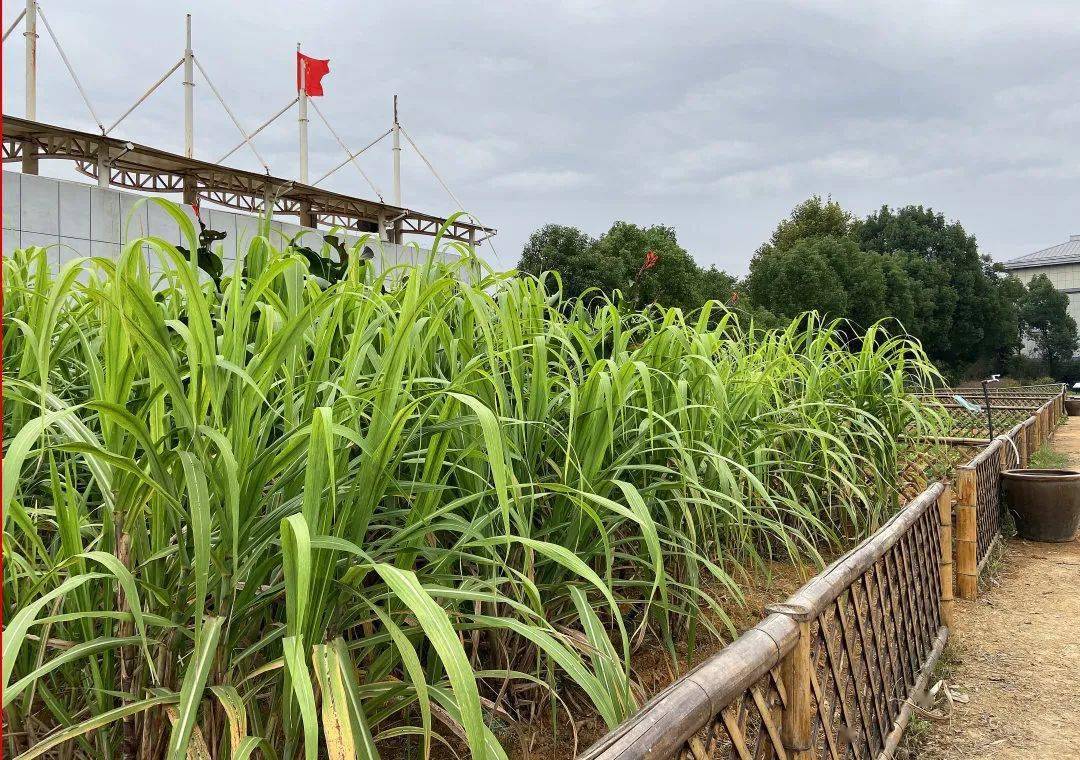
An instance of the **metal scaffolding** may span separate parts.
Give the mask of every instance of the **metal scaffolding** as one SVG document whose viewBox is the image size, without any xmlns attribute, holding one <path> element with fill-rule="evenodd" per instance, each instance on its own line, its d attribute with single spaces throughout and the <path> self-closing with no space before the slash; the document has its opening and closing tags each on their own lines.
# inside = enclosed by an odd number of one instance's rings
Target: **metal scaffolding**
<svg viewBox="0 0 1080 760">
<path fill-rule="evenodd" d="M 191 14 L 185 16 L 184 53 L 106 129 L 66 53 L 43 12 L 39 0 L 28 0 L 5 32 L 4 41 L 23 21 L 25 42 L 25 118 L 3 115 L 3 162 L 20 162 L 23 172 L 37 174 L 39 159 L 73 160 L 78 171 L 97 180 L 98 184 L 161 193 L 180 192 L 186 204 L 202 200 L 242 211 L 262 212 L 272 198 L 273 213 L 298 215 L 301 225 L 314 227 L 321 223 L 377 233 L 384 239 L 399 243 L 405 234 L 435 235 L 445 220 L 439 217 L 410 210 L 402 205 L 401 169 L 402 135 L 459 209 L 466 210 L 398 119 L 398 98 L 394 95 L 392 124 L 386 131 L 354 152 L 307 93 L 306 66 L 298 63 L 298 95 L 253 131 L 247 132 L 193 49 Z M 37 23 L 40 19 L 100 132 L 100 136 L 37 121 Z M 118 126 L 181 68 L 183 72 L 184 112 L 184 152 L 182 156 L 110 137 Z M 194 143 L 196 70 L 240 134 L 241 141 L 214 163 L 196 160 Z M 298 110 L 299 182 L 276 177 L 254 143 L 254 138 L 296 105 Z M 309 104 L 345 154 L 345 159 L 310 184 L 308 157 Z M 390 135 L 393 166 L 392 204 L 386 204 L 380 191 L 356 159 Z M 376 202 L 318 189 L 318 185 L 350 162 L 380 200 Z M 491 239 L 496 230 L 482 225 L 468 212 L 449 227 L 447 238 L 474 245 Z M 264 170 L 264 174 L 228 168 L 220 164 L 246 144 Z"/>
<path fill-rule="evenodd" d="M 72 161 L 79 172 L 96 179 L 101 166 L 109 168 L 109 185 L 146 192 L 191 194 L 187 202 L 194 202 L 195 198 L 241 211 L 263 213 L 267 197 L 274 198 L 272 213 L 302 217 L 308 213 L 316 223 L 376 234 L 389 229 L 391 242 L 401 242 L 401 234 L 433 236 L 445 222 L 444 218 L 393 205 L 353 197 L 271 175 L 231 168 L 102 135 L 97 135 L 11 116 L 3 115 L 2 159 L 4 163 L 21 162 L 30 153 L 38 160 L 52 159 Z M 464 243 L 474 243 L 495 230 L 470 223 L 460 217 L 447 228 L 445 238 Z"/>
</svg>

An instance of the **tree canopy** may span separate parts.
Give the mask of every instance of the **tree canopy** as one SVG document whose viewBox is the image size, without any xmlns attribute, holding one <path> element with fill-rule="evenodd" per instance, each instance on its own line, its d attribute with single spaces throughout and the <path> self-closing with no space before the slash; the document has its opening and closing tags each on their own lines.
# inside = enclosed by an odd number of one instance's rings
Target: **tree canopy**
<svg viewBox="0 0 1080 760">
<path fill-rule="evenodd" d="M 748 284 L 754 303 L 789 317 L 810 306 L 834 317 L 843 317 L 862 329 L 880 319 L 889 319 L 920 340 L 929 355 L 943 368 L 955 372 L 978 361 L 999 367 L 1020 348 L 1021 321 L 1018 304 L 1025 288 L 978 251 L 977 241 L 956 221 L 948 221 L 942 213 L 918 205 L 894 209 L 885 206 L 859 220 L 832 200 L 815 196 L 797 206 L 788 219 L 782 220 L 751 262 Z M 778 269 L 795 273 L 778 277 Z M 798 279 L 800 270 L 805 273 L 800 287 Z M 822 266 L 832 271 L 823 275 Z"/>
<path fill-rule="evenodd" d="M 535 231 L 527 242 L 518 265 L 519 270 L 535 275 L 545 271 L 558 272 L 562 280 L 564 294 L 577 299 L 592 288 L 612 298 L 617 291 L 626 305 L 637 310 L 653 303 L 666 307 L 679 307 L 688 311 L 699 308 L 710 299 L 726 302 L 730 300 L 736 285 L 736 279 L 714 267 L 706 270 L 699 267 L 691 255 L 679 245 L 674 228 L 661 225 L 644 227 L 618 220 L 599 239 L 593 239 L 577 228 L 548 224 Z M 654 257 L 647 261 L 650 251 Z"/>
<path fill-rule="evenodd" d="M 548 224 L 533 232 L 525 246 L 518 266 L 519 270 L 537 275 L 543 272 L 557 272 L 561 278 L 563 293 L 569 298 L 579 298 L 587 289 L 596 288 L 607 291 L 617 288 L 616 274 L 610 262 L 601 261 L 595 250 L 595 240 L 577 228 L 555 224 Z"/>
<path fill-rule="evenodd" d="M 1027 291 L 1020 300 L 1019 309 L 1026 337 L 1033 342 L 1036 352 L 1051 374 L 1058 375 L 1072 358 L 1078 347 L 1078 333 L 1076 321 L 1067 313 L 1068 295 L 1055 289 L 1045 274 L 1038 274 L 1028 284 Z"/>
<path fill-rule="evenodd" d="M 629 308 L 640 309 L 654 303 L 693 311 L 712 299 L 753 318 L 760 326 L 772 326 L 808 311 L 846 320 L 859 332 L 882 319 L 892 323 L 890 329 L 917 337 L 939 368 L 955 376 L 982 369 L 999 372 L 1015 364 L 1025 337 L 1049 372 L 1060 374 L 1077 349 L 1077 326 L 1067 313 L 1068 296 L 1055 290 L 1049 280 L 1036 278 L 1028 288 L 979 251 L 977 241 L 960 223 L 931 208 L 915 204 L 895 209 L 885 205 L 861 219 L 832 199 L 813 196 L 795 207 L 754 254 L 744 281 L 713 267 L 704 270 L 678 241 L 674 228 L 662 225 L 640 226 L 620 220 L 596 240 L 577 228 L 549 224 L 534 232 L 525 248 L 518 268 L 528 273 L 559 272 L 566 295 L 578 298 L 593 288 Z"/>
<path fill-rule="evenodd" d="M 855 225 L 852 233 L 862 249 L 899 256 L 904 262 L 918 292 L 925 291 L 936 308 L 928 309 L 928 322 L 911 324 L 909 329 L 921 339 L 933 358 L 954 362 L 971 362 L 981 357 L 1002 355 L 1019 346 L 1019 324 L 1010 311 L 1002 307 L 1004 277 L 987 256 L 980 255 L 975 237 L 967 233 L 958 221 L 948 222 L 942 213 L 920 206 L 909 206 L 894 210 L 885 206 Z"/>
</svg>

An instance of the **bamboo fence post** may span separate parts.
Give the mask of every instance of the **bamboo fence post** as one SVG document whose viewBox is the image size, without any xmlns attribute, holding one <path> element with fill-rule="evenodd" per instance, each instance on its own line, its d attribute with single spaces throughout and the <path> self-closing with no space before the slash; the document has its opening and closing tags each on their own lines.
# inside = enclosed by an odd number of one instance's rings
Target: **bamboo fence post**
<svg viewBox="0 0 1080 760">
<path fill-rule="evenodd" d="M 1026 468 L 1028 463 L 1028 457 L 1027 434 L 1026 428 L 1021 427 L 1017 436 L 1016 445 L 1017 443 L 1019 466 L 1021 468 Z"/>
<path fill-rule="evenodd" d="M 951 630 L 953 623 L 953 609 L 954 605 L 953 584 L 954 580 L 952 515 L 952 505 L 953 493 L 951 487 L 946 486 L 938 498 L 937 503 L 939 514 L 940 542 L 941 555 L 940 562 L 940 583 L 941 593 L 940 602 L 942 623 Z"/>
<path fill-rule="evenodd" d="M 977 568 L 978 564 L 977 531 L 977 476 L 976 469 L 961 465 L 956 471 L 956 492 L 957 496 L 955 533 L 956 539 L 956 584 L 959 597 L 966 600 L 973 600 L 977 598 Z"/>
<path fill-rule="evenodd" d="M 798 638 L 794 647 L 783 660 L 781 664 L 781 675 L 788 701 L 782 715 L 781 726 L 781 738 L 790 760 L 810 760 L 812 747 L 811 734 L 812 706 L 811 681 L 811 636 L 809 620 L 798 620 Z"/>
</svg>

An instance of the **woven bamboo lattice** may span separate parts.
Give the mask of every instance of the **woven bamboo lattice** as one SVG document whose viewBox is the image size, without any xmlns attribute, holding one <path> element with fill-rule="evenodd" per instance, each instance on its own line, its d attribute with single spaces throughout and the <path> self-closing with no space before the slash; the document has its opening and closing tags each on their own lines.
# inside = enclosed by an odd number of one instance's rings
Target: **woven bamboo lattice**
<svg viewBox="0 0 1080 760">
<path fill-rule="evenodd" d="M 784 713 L 789 706 L 789 697 L 779 671 L 783 660 L 799 642 L 799 626 L 789 615 L 771 614 L 718 653 L 670 685 L 630 718 L 585 751 L 581 758 L 677 758 L 681 759 L 786 757 L 782 738 Z"/>
<path fill-rule="evenodd" d="M 1027 466 L 1024 444 L 1028 422 L 1025 420 L 1015 426 L 1002 436 L 1005 444 L 1004 453 L 1004 469 L 1013 469 Z"/>
<path fill-rule="evenodd" d="M 932 483 L 950 476 L 957 466 L 970 460 L 981 448 L 984 444 L 963 445 L 957 444 L 930 444 L 913 442 L 903 448 L 898 457 L 898 488 L 900 492 L 900 505 L 906 504 L 915 498 Z"/>
<path fill-rule="evenodd" d="M 947 435 L 964 438 L 979 438 L 989 440 L 990 430 L 986 412 L 975 413 L 959 408 L 947 408 L 950 413 L 950 423 Z M 1038 407 L 1032 409 L 1012 407 L 998 407 L 992 400 L 990 413 L 993 420 L 993 431 L 996 436 L 1029 418 Z"/>
<path fill-rule="evenodd" d="M 897 725 L 908 699 L 924 686 L 927 673 L 944 645 L 941 528 L 938 502 L 945 488 L 939 483 L 928 488 L 870 538 L 819 574 L 754 628 L 650 701 L 639 713 L 596 743 L 581 756 L 588 759 L 677 758 L 681 760 L 785 758 L 872 758 L 899 740 Z"/>
<path fill-rule="evenodd" d="M 1024 395 L 1017 395 L 989 394 L 990 402 L 995 405 L 1018 406 L 1026 406 L 1030 408 L 1036 408 L 1057 394 L 1042 396 L 1028 394 Z M 980 405 L 984 404 L 984 398 L 981 392 L 972 393 L 965 391 L 951 391 L 946 393 L 922 394 L 918 397 L 925 399 L 935 399 L 941 403 L 947 405 L 960 406 L 957 396 L 971 403 Z"/>
<path fill-rule="evenodd" d="M 934 482 L 865 542 L 826 569 L 737 640 L 665 689 L 634 715 L 583 753 L 580 760 L 634 760 L 638 759 L 841 760 L 892 756 L 910 716 L 913 698 L 926 688 L 929 675 L 946 642 L 953 595 L 953 515 L 949 490 Z M 978 573 L 1001 529 L 1000 470 L 1026 465 L 1030 454 L 1046 441 L 1064 408 L 1063 385 L 1012 388 L 991 398 L 997 436 L 956 469 L 956 581 L 973 596 Z M 903 497 L 917 481 L 919 470 L 932 475 L 934 466 L 969 454 L 973 438 L 958 438 L 925 449 L 905 448 L 899 460 Z"/>
<path fill-rule="evenodd" d="M 929 393 L 916 394 L 929 404 L 934 402 L 949 415 L 948 425 L 943 435 L 955 442 L 961 439 L 990 441 L 991 433 L 998 436 L 1024 422 L 1049 404 L 1052 408 L 1051 415 L 1055 417 L 1064 413 L 1064 387 L 1061 383 L 1051 385 L 1025 386 L 1003 389 L 992 389 L 986 399 L 981 388 L 951 389 L 942 389 Z M 980 411 L 971 411 L 956 400 L 957 395 L 978 407 Z M 990 421 L 986 412 L 987 400 L 989 400 Z"/>
<path fill-rule="evenodd" d="M 813 699 L 811 756 L 825 758 L 872 758 L 884 751 L 905 700 L 914 693 L 916 685 L 943 634 L 941 603 L 941 550 L 939 515 L 936 505 L 942 487 L 937 484 L 911 503 L 900 519 L 882 530 L 887 540 L 872 539 L 792 597 L 787 604 L 794 610 L 806 609 L 817 614 L 811 624 L 811 684 Z"/>
<path fill-rule="evenodd" d="M 977 537 L 976 561 L 979 565 L 983 563 L 995 539 L 1000 532 L 1001 514 L 1000 485 L 1000 473 L 1002 469 L 1002 454 L 1003 440 L 995 439 L 988 447 L 981 452 L 969 463 L 957 469 L 964 472 L 970 471 L 974 472 Z"/>
<path fill-rule="evenodd" d="M 1018 421 L 1004 434 L 999 436 L 968 463 L 957 470 L 974 470 L 977 526 L 977 561 L 980 568 L 985 561 L 994 541 L 1000 533 L 1002 510 L 1000 478 L 1000 471 L 1025 465 L 1031 451 L 1036 449 L 1047 440 L 1056 421 L 1054 416 L 1058 413 L 1057 398 L 1047 401 L 1026 418 Z M 1026 450 L 1026 454 L 1020 450 L 1023 445 Z"/>
<path fill-rule="evenodd" d="M 782 729 L 782 714 L 788 700 L 777 664 L 724 708 L 706 727 L 691 737 L 677 754 L 680 759 L 691 760 L 716 757 L 755 758 L 780 756 L 783 752 Z"/>
<path fill-rule="evenodd" d="M 1040 397 L 1047 399 L 1053 396 L 1062 394 L 1065 389 L 1064 384 L 1060 383 L 1007 387 L 1002 387 L 991 385 L 986 392 L 992 397 Z M 981 398 L 984 390 L 978 386 L 974 387 L 954 388 L 940 388 L 930 392 L 920 393 L 916 395 L 925 396 L 933 395 L 940 396 L 951 396 L 955 394 L 964 395 L 970 398 Z"/>
<path fill-rule="evenodd" d="M 1050 383 L 1049 384 L 1031 385 L 1001 388 L 991 388 L 990 393 L 1000 395 L 1016 395 L 1020 396 L 1025 395 L 1049 397 L 1062 394 L 1065 389 L 1064 383 Z"/>
<path fill-rule="evenodd" d="M 1031 455 L 1048 440 L 1063 411 L 1064 396 L 1058 395 L 1046 400 L 1026 418 L 995 439 L 968 462 L 956 468 L 955 476 L 957 500 L 956 511 L 956 562 L 958 595 L 965 599 L 975 599 L 978 592 L 978 578 L 991 555 L 995 542 L 999 539 L 1004 508 L 1001 496 L 1001 472 L 1006 469 L 1027 466 Z"/>
</svg>

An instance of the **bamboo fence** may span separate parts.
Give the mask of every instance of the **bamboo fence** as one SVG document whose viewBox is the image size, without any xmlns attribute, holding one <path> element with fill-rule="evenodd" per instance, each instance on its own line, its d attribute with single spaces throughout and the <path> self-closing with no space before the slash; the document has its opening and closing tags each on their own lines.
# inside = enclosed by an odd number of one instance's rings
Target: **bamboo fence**
<svg viewBox="0 0 1080 760">
<path fill-rule="evenodd" d="M 994 544 L 999 540 L 1002 514 L 1000 475 L 1002 470 L 1028 466 L 1031 455 L 1045 442 L 1049 440 L 1064 410 L 1064 392 L 1044 401 L 1030 416 L 994 439 L 968 462 L 957 467 L 954 475 L 956 495 L 955 516 L 957 591 L 961 599 L 974 600 L 977 596 L 978 578 L 993 553 Z"/>
<path fill-rule="evenodd" d="M 991 432 L 998 433 L 1012 429 L 1037 414 L 1048 401 L 1054 401 L 1054 413 L 1060 416 L 1064 411 L 1064 385 L 1051 385 L 1027 386 L 993 390 L 989 392 L 989 411 L 993 426 L 991 430 L 985 407 L 986 401 L 981 388 L 941 389 L 928 393 L 919 394 L 924 400 L 935 402 L 949 414 L 949 424 L 945 436 L 934 441 L 951 445 L 988 444 L 991 439 Z M 979 407 L 980 411 L 971 411 L 956 400 L 955 396 L 960 396 Z"/>
<path fill-rule="evenodd" d="M 953 613 L 954 572 L 959 596 L 974 599 L 978 578 L 1001 531 L 1000 471 L 1026 465 L 1031 453 L 1049 438 L 1064 409 L 1063 385 L 1008 389 L 1011 395 L 1039 401 L 1029 414 L 955 470 L 955 511 L 952 486 L 940 482 L 931 484 L 869 538 L 818 574 L 785 602 L 768 608 L 768 616 L 725 648 L 671 684 L 636 713 L 581 754 L 578 760 L 703 760 L 716 758 L 801 760 L 892 757 L 947 640 Z M 1001 398 L 1002 406 L 1014 405 L 1014 400 Z"/>
</svg>

